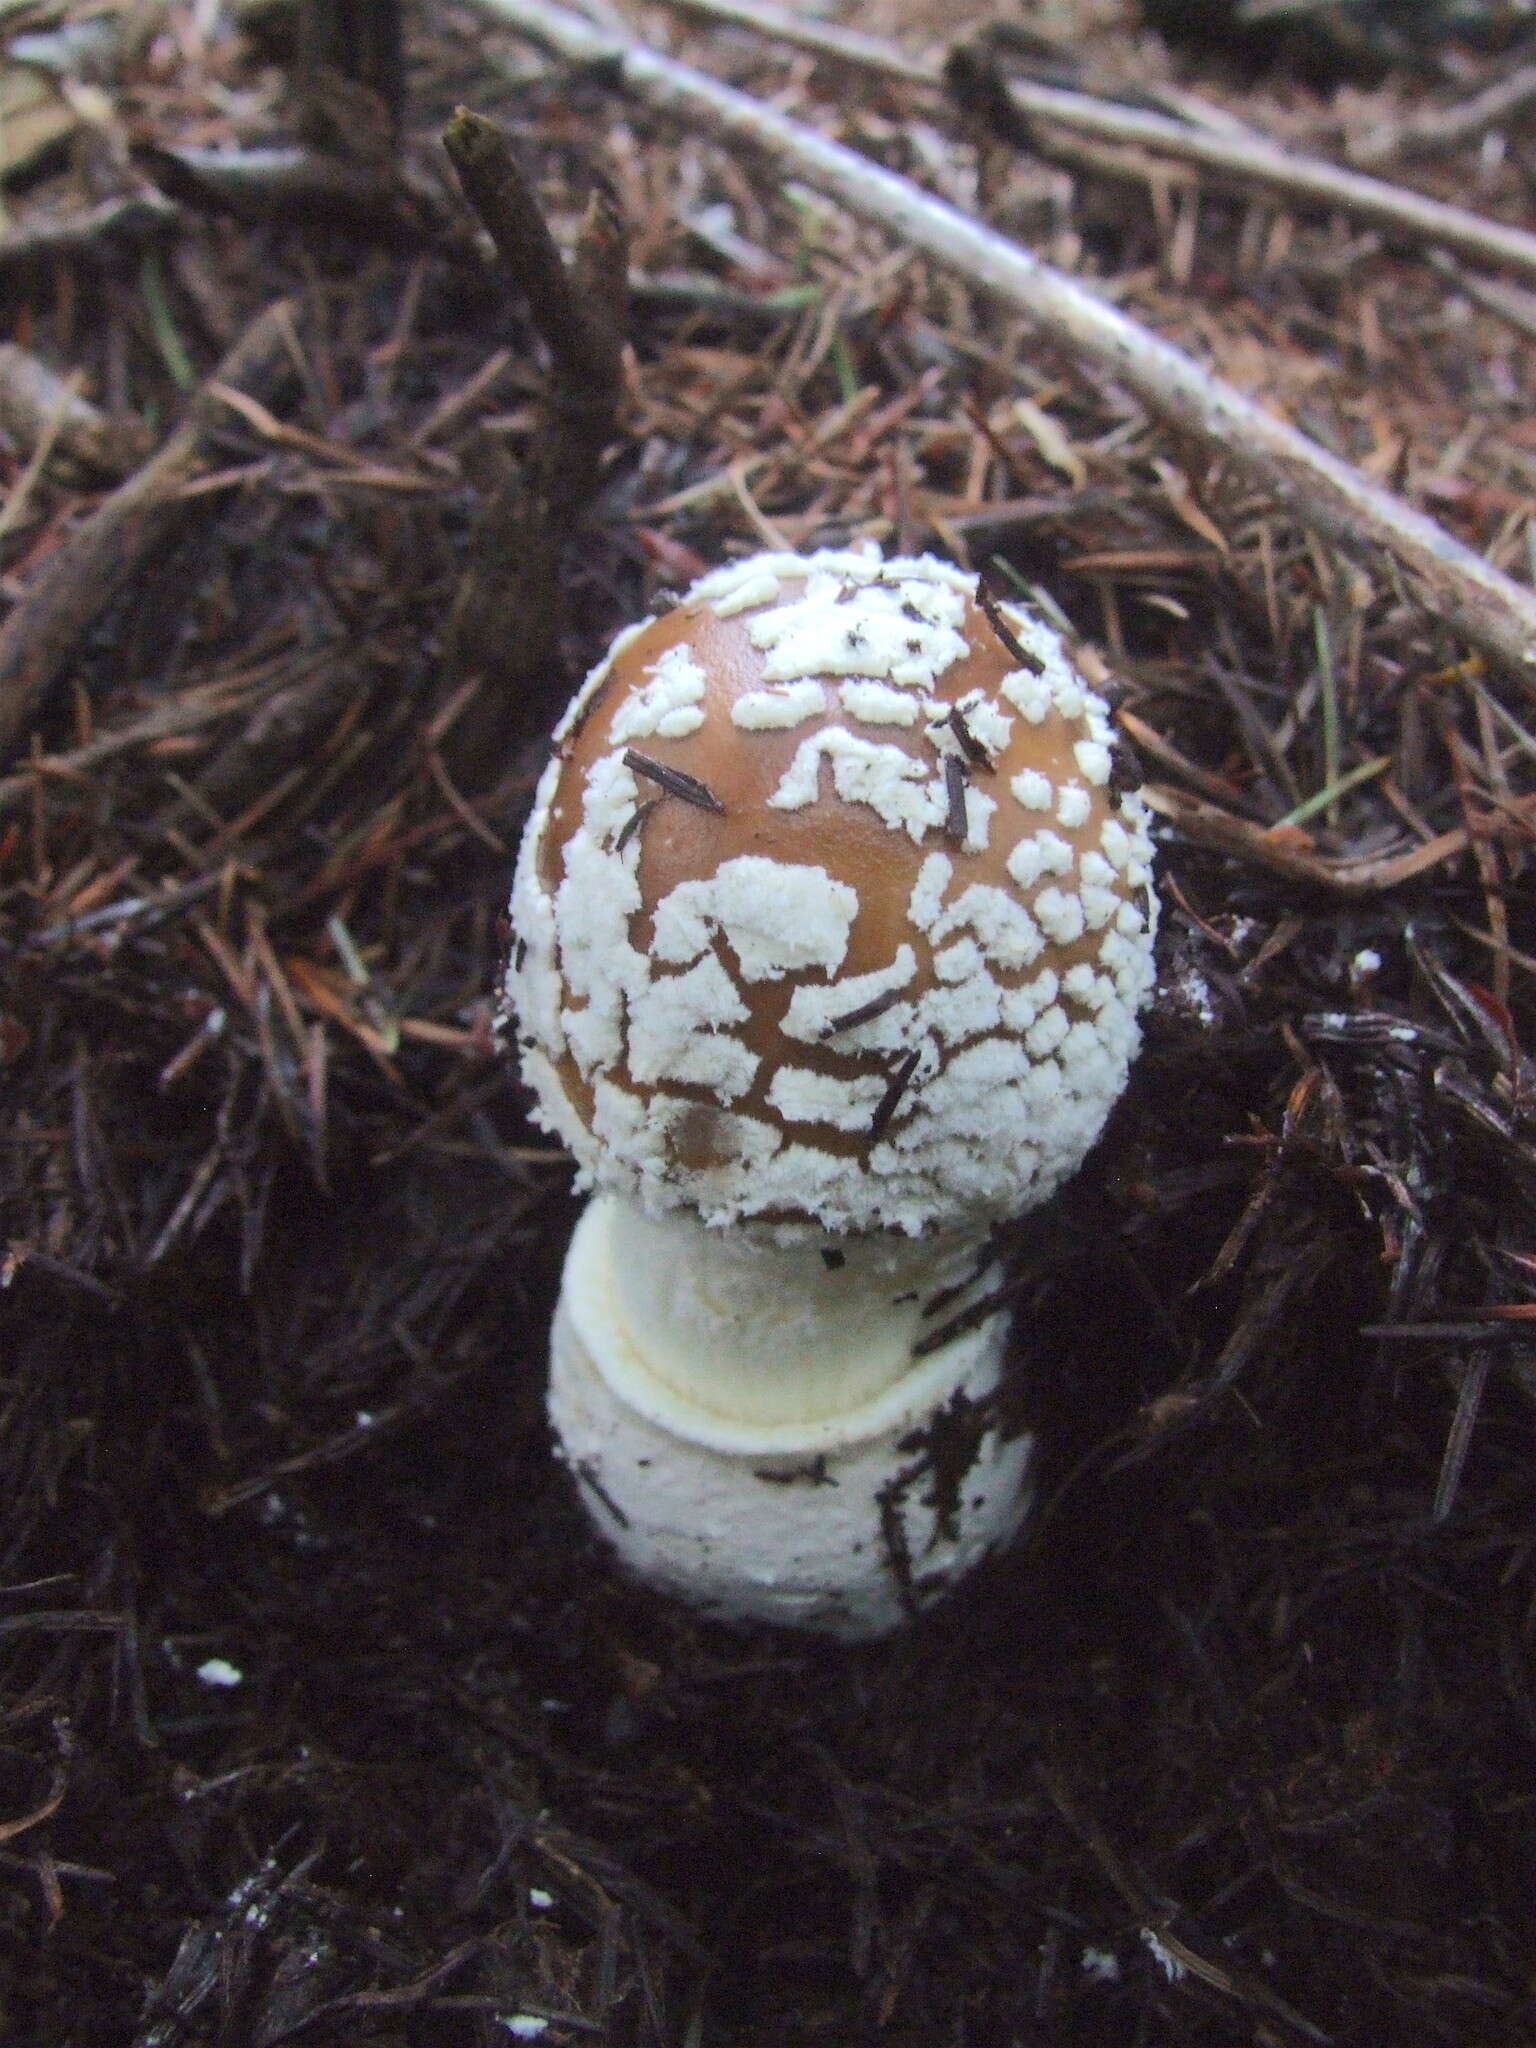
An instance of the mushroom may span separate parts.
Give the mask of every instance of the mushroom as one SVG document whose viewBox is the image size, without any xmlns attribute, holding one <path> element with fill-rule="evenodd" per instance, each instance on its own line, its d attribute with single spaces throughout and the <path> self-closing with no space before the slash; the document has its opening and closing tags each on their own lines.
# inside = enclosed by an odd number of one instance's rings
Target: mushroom
<svg viewBox="0 0 1536 2048">
<path fill-rule="evenodd" d="M 990 1267 L 992 1226 L 1046 1200 L 1083 1161 L 1125 1082 L 1151 977 L 1155 904 L 1145 806 L 1119 773 L 1109 716 L 1052 630 L 937 559 L 829 551 L 760 555 L 705 575 L 671 611 L 622 631 L 560 724 L 518 857 L 506 997 L 539 1121 L 569 1146 L 593 1195 L 572 1240 L 553 1329 L 550 1417 L 591 1517 L 634 1573 L 720 1617 L 792 1623 L 855 1639 L 897 1627 L 1013 1534 L 1029 1502 L 1032 1446 L 1001 1401 L 1008 1324 Z"/>
</svg>

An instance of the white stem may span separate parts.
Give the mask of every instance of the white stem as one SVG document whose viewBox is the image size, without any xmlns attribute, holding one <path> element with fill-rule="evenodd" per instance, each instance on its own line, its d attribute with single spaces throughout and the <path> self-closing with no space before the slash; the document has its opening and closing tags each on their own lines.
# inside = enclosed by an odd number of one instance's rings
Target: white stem
<svg viewBox="0 0 1536 2048">
<path fill-rule="evenodd" d="M 999 1312 L 943 1333 L 984 1291 L 990 1276 L 975 1273 L 975 1244 L 841 1243 L 842 1264 L 829 1266 L 816 1247 L 781 1251 L 724 1237 L 685 1220 L 653 1221 L 610 1195 L 591 1202 L 573 1238 L 552 1337 L 551 1422 L 592 1518 L 637 1577 L 726 1619 L 760 1619 L 861 1638 L 896 1628 L 1012 1535 L 1028 1505 L 1031 1438 L 1008 1427 L 999 1407 L 1008 1320 Z M 938 1288 L 961 1288 L 925 1318 Z"/>
<path fill-rule="evenodd" d="M 933 1321 L 985 1265 L 984 1238 L 973 1236 L 920 1240 L 892 1237 L 782 1248 L 745 1233 L 708 1229 L 686 1211 L 651 1217 L 629 1202 L 601 1198 L 614 1310 L 649 1372 L 669 1394 L 729 1426 L 798 1428 L 838 1420 L 886 1392 L 912 1370 L 915 1350 Z"/>
</svg>

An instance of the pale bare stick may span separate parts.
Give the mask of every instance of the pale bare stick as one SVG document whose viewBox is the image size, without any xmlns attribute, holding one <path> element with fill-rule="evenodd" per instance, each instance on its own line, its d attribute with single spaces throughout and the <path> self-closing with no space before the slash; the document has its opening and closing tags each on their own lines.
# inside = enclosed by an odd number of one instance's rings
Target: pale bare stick
<svg viewBox="0 0 1536 2048">
<path fill-rule="evenodd" d="M 1536 278 L 1536 235 L 1366 174 L 1292 152 L 1250 130 L 1235 136 L 1107 98 L 1013 77 L 1004 88 L 1013 113 L 1024 122 L 1040 121 L 1100 143 L 1133 148 L 1201 168 L 1228 181 L 1261 185 L 1294 201 L 1324 206 L 1414 242 L 1446 248 L 1468 258 Z M 685 12 L 740 27 L 908 82 L 934 84 L 943 79 L 940 65 L 910 56 L 875 37 L 802 17 L 768 0 L 670 0 Z M 969 51 L 962 47 L 955 58 L 962 63 Z"/>
<path fill-rule="evenodd" d="M 1369 132 L 1349 151 L 1355 162 L 1365 165 L 1453 149 L 1521 115 L 1536 102 L 1536 64 L 1523 64 L 1469 97 L 1454 104 L 1414 112 L 1398 122 L 1384 124 Z"/>
<path fill-rule="evenodd" d="M 483 13 L 571 62 L 585 63 L 652 106 L 771 157 L 783 174 L 803 180 L 1020 312 L 1074 358 L 1083 375 L 1131 391 L 1152 411 L 1241 468 L 1296 517 L 1352 552 L 1376 547 L 1390 554 L 1413 581 L 1421 602 L 1462 638 L 1512 666 L 1536 692 L 1536 597 L 1423 514 L 1370 482 L 1354 466 L 1308 438 L 1081 284 L 904 179 L 739 92 L 625 37 L 601 30 L 545 0 L 476 0 Z"/>
<path fill-rule="evenodd" d="M 769 39 L 789 43 L 826 57 L 911 83 L 941 88 L 944 82 L 942 60 L 916 56 L 876 36 L 788 10 L 773 0 L 668 0 L 673 7 L 719 24 L 743 27 Z M 1235 137 L 1255 132 L 1227 110 L 1166 84 L 1142 83 L 1135 88 L 1144 103 L 1153 103 L 1198 127 Z M 1065 60 L 1076 60 L 1076 51 L 1031 23 L 1028 38 Z"/>
<path fill-rule="evenodd" d="M 1005 88 L 1014 111 L 1026 121 L 1041 121 L 1102 143 L 1140 148 L 1167 159 L 1195 166 L 1232 183 L 1257 184 L 1292 201 L 1329 208 L 1399 238 L 1454 251 L 1467 258 L 1536 279 L 1536 235 L 1366 174 L 1298 154 L 1256 137 L 1239 141 L 1199 130 L 1159 114 L 1016 78 Z"/>
<path fill-rule="evenodd" d="M 1431 259 L 1436 270 L 1461 293 L 1484 310 L 1500 318 L 1529 338 L 1536 339 L 1536 293 L 1522 287 L 1470 274 L 1459 267 L 1451 258 L 1437 254 Z"/>
<path fill-rule="evenodd" d="M 787 43 L 912 84 L 942 85 L 942 62 L 924 57 L 916 57 L 881 38 L 790 10 L 767 0 L 669 0 L 672 6 L 718 24 L 743 27 L 768 39 Z"/>
</svg>

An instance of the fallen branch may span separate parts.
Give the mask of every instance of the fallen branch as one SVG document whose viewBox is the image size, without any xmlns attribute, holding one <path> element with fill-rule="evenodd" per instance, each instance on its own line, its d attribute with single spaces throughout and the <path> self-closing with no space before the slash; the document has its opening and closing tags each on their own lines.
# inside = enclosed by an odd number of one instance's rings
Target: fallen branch
<svg viewBox="0 0 1536 2048">
<path fill-rule="evenodd" d="M 1415 112 L 1398 122 L 1381 125 L 1360 139 L 1350 152 L 1354 162 L 1364 165 L 1453 149 L 1516 117 L 1536 102 L 1536 64 L 1523 64 L 1463 101 Z"/>
<path fill-rule="evenodd" d="M 1258 183 L 1293 200 L 1322 205 L 1412 240 L 1451 249 L 1466 257 L 1536 276 L 1536 236 L 1360 172 L 1294 153 L 1251 131 L 1233 134 L 1098 95 L 1017 77 L 1004 81 L 995 70 L 990 38 L 957 47 L 944 67 L 911 57 L 877 38 L 793 14 L 769 0 L 671 0 L 685 11 L 754 31 L 910 83 L 935 84 L 946 78 L 957 100 L 996 117 L 1011 112 L 1007 139 L 1018 140 L 1031 122 L 1042 121 L 1115 148 L 1132 148 L 1187 163 L 1240 183 Z"/>
<path fill-rule="evenodd" d="M 85 633 L 162 542 L 181 515 L 181 495 L 188 484 L 212 470 L 220 459 L 211 448 L 212 430 L 227 427 L 228 411 L 207 386 L 193 400 L 186 418 L 156 455 L 112 493 L 46 562 L 0 627 L 0 760 L 8 759 L 69 665 Z M 267 384 L 288 357 L 293 303 L 279 300 L 255 319 L 225 357 L 210 383 L 241 387 Z"/>
<path fill-rule="evenodd" d="M 737 91 L 626 38 L 602 30 L 544 0 L 476 0 L 482 11 L 566 59 L 595 67 L 654 106 L 766 153 L 787 173 L 817 187 L 861 217 L 889 228 L 906 246 L 944 264 L 1022 313 L 1074 357 L 1083 374 L 1130 390 L 1153 412 L 1232 461 L 1295 515 L 1351 552 L 1380 547 L 1408 573 L 1424 606 L 1467 641 L 1510 663 L 1536 691 L 1536 597 L 1414 508 L 1368 481 L 1353 465 L 1314 442 L 1084 286 L 909 182 Z"/>
<path fill-rule="evenodd" d="M 997 80 L 988 55 L 962 45 L 951 54 L 946 74 L 961 103 L 987 102 L 1000 87 L 1005 106 L 1026 129 L 1037 120 L 1111 146 L 1135 148 L 1207 171 L 1233 183 L 1259 185 L 1292 201 L 1323 206 L 1401 238 L 1454 251 L 1459 255 L 1536 278 L 1536 235 L 1359 172 L 1294 153 L 1259 137 L 1236 139 L 1203 131 L 1160 115 L 1023 79 Z"/>
<path fill-rule="evenodd" d="M 823 20 L 818 15 L 790 12 L 773 0 L 668 0 L 674 8 L 721 25 L 737 26 L 891 78 L 943 89 L 943 66 L 940 61 L 915 57 L 879 37 Z M 1096 71 L 1095 83 L 1105 96 L 1161 110 L 1201 128 L 1235 137 L 1254 132 L 1226 109 L 1166 83 L 1124 81 Z M 1009 17 L 988 23 L 987 36 L 993 44 L 1083 83 L 1083 58 L 1077 46 L 1048 32 L 1032 19 L 1027 26 Z"/>
<path fill-rule="evenodd" d="M 1026 25 L 1011 16 L 996 16 L 985 24 L 984 34 L 993 50 L 1015 57 L 1033 77 L 1129 105 L 1145 107 L 1206 130 L 1239 138 L 1257 134 L 1250 124 L 1222 105 L 1205 99 L 1187 89 L 1147 75 L 1135 76 L 1096 61 L 1071 36 L 1044 35 L 1036 24 Z M 709 6 L 719 4 L 755 4 L 755 0 L 673 0 L 673 4 Z M 764 6 L 773 6 L 776 0 L 761 0 Z"/>
</svg>

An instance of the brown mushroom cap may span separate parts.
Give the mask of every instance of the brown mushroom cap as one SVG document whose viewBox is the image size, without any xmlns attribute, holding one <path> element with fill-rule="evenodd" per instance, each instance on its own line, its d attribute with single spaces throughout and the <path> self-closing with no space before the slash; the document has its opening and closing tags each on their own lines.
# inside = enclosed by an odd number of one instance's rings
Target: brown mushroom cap
<svg viewBox="0 0 1536 2048">
<path fill-rule="evenodd" d="M 1043 623 L 1009 610 L 1000 630 L 977 603 L 974 580 L 939 562 L 829 553 L 755 558 L 704 578 L 674 612 L 624 633 L 571 707 L 527 830 L 512 907 L 516 940 L 507 987 L 539 1107 L 594 1179 L 657 1208 L 689 1204 L 711 1223 L 751 1217 L 804 1230 L 921 1230 L 974 1224 L 1045 1198 L 1081 1161 L 1123 1083 L 1151 970 L 1150 852 L 1140 798 L 1113 790 L 1108 716 Z"/>
</svg>

